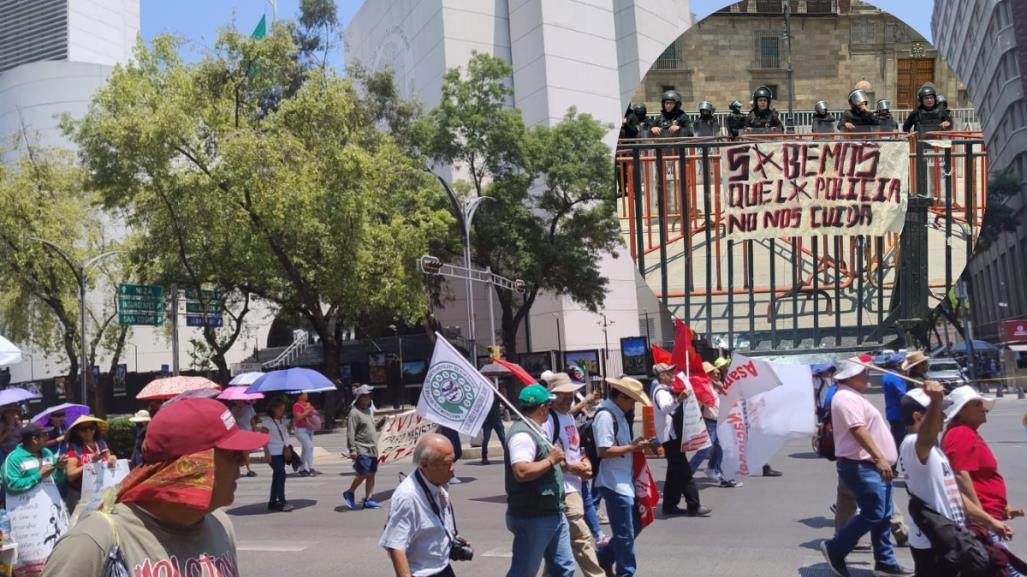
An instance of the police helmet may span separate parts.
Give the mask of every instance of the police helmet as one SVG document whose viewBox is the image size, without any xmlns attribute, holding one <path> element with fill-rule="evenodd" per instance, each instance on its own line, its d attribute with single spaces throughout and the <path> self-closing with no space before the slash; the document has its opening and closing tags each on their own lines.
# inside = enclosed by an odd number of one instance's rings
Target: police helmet
<svg viewBox="0 0 1027 577">
<path fill-rule="evenodd" d="M 765 86 L 759 86 L 753 93 L 752 100 L 755 105 L 759 98 L 767 98 L 769 104 L 773 99 L 773 94 L 770 89 Z"/>
<path fill-rule="evenodd" d="M 661 100 L 661 104 L 667 100 L 671 100 L 675 102 L 677 106 L 680 106 L 682 99 L 680 95 L 677 91 L 673 90 L 668 90 L 663 93 Z"/>
<path fill-rule="evenodd" d="M 710 101 L 704 100 L 698 104 L 698 111 L 701 113 L 707 111 L 712 115 L 715 111 L 715 107 Z"/>
<path fill-rule="evenodd" d="M 742 105 L 741 101 L 735 100 L 728 106 L 731 110 L 736 112 L 740 112 Z"/>
<path fill-rule="evenodd" d="M 936 96 L 936 105 L 941 106 L 946 106 L 947 108 L 947 100 L 944 96 L 940 94 Z"/>
<path fill-rule="evenodd" d="M 886 99 L 882 99 L 877 102 L 876 107 L 876 111 L 881 112 L 886 112 L 890 110 L 890 101 Z"/>
<path fill-rule="evenodd" d="M 869 99 L 866 93 L 862 90 L 854 90 L 849 93 L 848 97 L 848 101 L 850 105 L 854 108 L 863 103 L 869 103 Z"/>
<path fill-rule="evenodd" d="M 917 97 L 918 101 L 922 103 L 924 98 L 931 96 L 937 97 L 937 93 L 934 87 L 929 84 L 925 84 L 919 89 L 917 93 Z"/>
<path fill-rule="evenodd" d="M 823 115 L 828 112 L 828 105 L 826 101 L 822 100 L 815 103 L 815 110 L 817 114 Z"/>
<path fill-rule="evenodd" d="M 647 116 L 647 108 L 644 103 L 637 103 L 631 106 L 631 111 L 637 118 L 642 119 Z"/>
</svg>

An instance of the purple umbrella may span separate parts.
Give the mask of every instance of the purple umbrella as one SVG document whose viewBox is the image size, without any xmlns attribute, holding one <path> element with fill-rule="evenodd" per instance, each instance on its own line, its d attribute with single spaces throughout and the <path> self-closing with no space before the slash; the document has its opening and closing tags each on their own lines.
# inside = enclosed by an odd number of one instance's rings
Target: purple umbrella
<svg viewBox="0 0 1027 577">
<path fill-rule="evenodd" d="M 10 387 L 1 391 L 0 392 L 0 406 L 20 403 L 27 400 L 40 397 L 39 396 L 25 389 L 17 387 Z"/>
<path fill-rule="evenodd" d="M 74 423 L 77 418 L 84 415 L 88 415 L 92 412 L 89 407 L 85 405 L 69 403 L 62 404 L 48 408 L 31 418 L 31 422 L 43 426 L 48 426 L 50 417 L 53 413 L 64 412 L 66 416 L 65 423 L 69 424 Z"/>
</svg>

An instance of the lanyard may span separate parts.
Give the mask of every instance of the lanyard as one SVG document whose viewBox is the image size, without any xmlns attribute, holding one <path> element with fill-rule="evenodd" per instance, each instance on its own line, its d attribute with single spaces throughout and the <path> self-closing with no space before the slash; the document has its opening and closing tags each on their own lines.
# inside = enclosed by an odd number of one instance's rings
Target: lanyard
<svg viewBox="0 0 1027 577">
<path fill-rule="evenodd" d="M 453 537 L 446 526 L 444 518 L 436 500 L 429 489 L 420 472 L 420 470 L 416 470 L 414 474 L 416 481 L 422 490 L 433 512 L 439 519 L 443 528 L 451 542 L 456 541 Z M 454 534 L 459 534 L 456 525 L 455 516 L 452 505 L 451 499 L 447 507 L 454 524 Z"/>
<path fill-rule="evenodd" d="M 281 426 L 279 422 L 275 417 L 271 417 L 272 421 L 275 425 L 278 430 L 281 439 L 284 445 L 287 441 L 284 431 L 283 433 Z"/>
</svg>

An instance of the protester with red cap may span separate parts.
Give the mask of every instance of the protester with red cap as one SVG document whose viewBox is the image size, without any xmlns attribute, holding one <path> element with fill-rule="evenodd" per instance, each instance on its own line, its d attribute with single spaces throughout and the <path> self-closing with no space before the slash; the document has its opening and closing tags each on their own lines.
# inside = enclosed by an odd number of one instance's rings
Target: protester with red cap
<svg viewBox="0 0 1027 577">
<path fill-rule="evenodd" d="M 43 572 L 44 577 L 86 577 L 103 575 L 109 552 L 116 546 L 120 549 L 126 575 L 155 574 L 166 570 L 168 575 L 239 575 L 234 530 L 228 516 L 219 509 L 233 502 L 240 467 L 248 453 L 267 444 L 268 435 L 240 430 L 228 408 L 212 398 L 182 399 L 166 406 L 151 421 L 143 447 L 144 463 L 129 474 L 120 485 L 107 494 L 100 510 L 84 518 L 56 545 Z"/>
</svg>

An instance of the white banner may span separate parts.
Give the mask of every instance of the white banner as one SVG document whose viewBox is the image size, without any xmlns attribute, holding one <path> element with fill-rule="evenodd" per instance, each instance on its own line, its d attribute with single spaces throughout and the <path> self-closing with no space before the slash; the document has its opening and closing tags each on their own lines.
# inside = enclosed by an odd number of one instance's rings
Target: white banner
<svg viewBox="0 0 1027 577">
<path fill-rule="evenodd" d="M 483 375 L 449 343 L 438 333 L 437 339 L 431 362 L 426 375 L 417 407 L 416 412 L 420 416 L 469 436 L 476 434 L 481 428 L 493 401 L 494 393 L 491 385 Z"/>
<path fill-rule="evenodd" d="M 904 223 L 909 187 L 909 144 L 905 141 L 840 141 L 762 141 L 722 147 L 720 160 L 725 231 L 730 239 L 739 240 L 823 235 L 872 236 L 901 232 Z"/>
<path fill-rule="evenodd" d="M 681 372 L 676 376 L 691 393 L 686 400 L 683 406 L 682 430 L 680 435 L 681 443 L 681 450 L 685 455 L 686 461 L 690 461 L 697 452 L 712 446 L 712 441 L 703 419 L 701 409 L 695 395 L 695 391 L 685 373 Z"/>
<path fill-rule="evenodd" d="M 735 354 L 724 383 L 728 394 L 722 400 L 717 429 L 719 442 L 723 451 L 722 472 L 726 478 L 731 479 L 750 475 L 752 471 L 759 469 L 780 449 L 787 437 L 767 433 L 781 429 L 777 424 L 771 425 L 769 429 L 765 429 L 764 418 L 776 408 L 767 409 L 768 400 L 773 405 L 779 400 L 771 393 L 782 387 L 782 383 L 772 363 Z M 783 410 L 795 410 L 784 406 Z"/>
<path fill-rule="evenodd" d="M 94 463 L 84 466 L 82 474 L 81 502 L 87 502 L 94 495 L 120 483 L 129 474 L 129 461 L 125 459 L 116 460 L 115 467 L 110 467 L 106 462 Z"/>
<path fill-rule="evenodd" d="M 411 455 L 420 437 L 424 434 L 431 432 L 438 426 L 433 422 L 418 415 L 412 410 L 398 415 L 388 416 L 380 433 L 378 444 L 379 451 L 378 464 L 389 463 Z"/>
<path fill-rule="evenodd" d="M 48 478 L 26 492 L 12 494 L 8 492 L 6 499 L 11 525 L 11 540 L 18 544 L 17 561 L 14 570 L 15 577 L 36 577 L 40 575 L 57 540 L 67 532 L 69 525 L 68 514 L 58 489 L 52 479 Z"/>
</svg>

